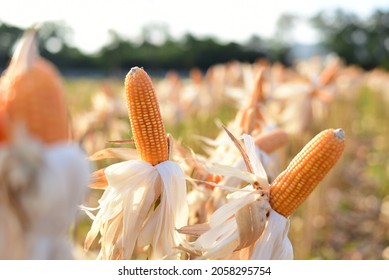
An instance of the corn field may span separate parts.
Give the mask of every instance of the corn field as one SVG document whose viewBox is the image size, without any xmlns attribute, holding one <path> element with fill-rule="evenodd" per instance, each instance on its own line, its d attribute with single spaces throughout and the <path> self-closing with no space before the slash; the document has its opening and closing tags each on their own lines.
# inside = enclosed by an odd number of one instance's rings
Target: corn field
<svg viewBox="0 0 389 280">
<path fill-rule="evenodd" d="M 192 68 L 187 78 L 172 70 L 162 77 L 154 77 L 139 65 L 129 65 L 127 76 L 106 79 L 66 78 L 39 55 L 34 47 L 34 32 L 27 32 L 0 81 L 0 214 L 3 226 L 0 230 L 0 259 L 287 259 L 389 259 L 389 110 L 389 73 L 379 69 L 366 71 L 356 66 L 347 66 L 336 56 L 318 57 L 296 62 L 291 68 L 264 60 L 250 64 L 236 61 L 212 66 L 206 71 Z"/>
</svg>

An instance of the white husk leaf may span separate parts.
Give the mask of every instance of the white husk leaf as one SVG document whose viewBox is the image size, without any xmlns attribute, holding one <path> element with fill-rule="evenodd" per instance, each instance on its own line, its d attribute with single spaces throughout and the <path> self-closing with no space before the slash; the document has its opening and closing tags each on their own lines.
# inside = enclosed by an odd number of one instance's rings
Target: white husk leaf
<svg viewBox="0 0 389 280">
<path fill-rule="evenodd" d="M 264 168 L 257 155 L 257 149 L 254 142 L 253 138 L 249 135 L 247 134 L 243 134 L 243 137 L 244 143 L 251 165 L 255 175 L 263 181 L 259 182 L 263 185 L 268 185 L 267 176 L 266 172 Z"/>
<path fill-rule="evenodd" d="M 150 218 L 145 225 L 140 235 L 138 242 L 141 247 L 151 243 L 152 250 L 150 259 L 176 258 L 178 251 L 174 248 L 179 246 L 183 241 L 183 236 L 176 231 L 187 224 L 189 213 L 186 197 L 186 187 L 185 176 L 177 163 L 170 161 L 165 161 L 155 166 L 161 176 L 162 182 L 162 190 L 160 203 L 152 214 Z"/>
<path fill-rule="evenodd" d="M 236 231 L 237 225 L 235 219 L 231 219 L 208 231 L 199 237 L 196 241 L 195 248 L 200 251 L 204 250 L 206 248 L 204 254 L 197 259 L 222 259 L 232 254 L 234 250 L 238 247 L 239 243 L 239 234 L 237 230 Z M 198 247 L 199 244 L 202 247 Z"/>
<path fill-rule="evenodd" d="M 65 259 L 72 258 L 72 250 L 67 237 L 68 232 L 77 215 L 78 207 L 82 202 L 87 190 L 90 168 L 85 156 L 81 150 L 77 145 L 60 144 L 47 148 L 43 155 L 43 166 L 40 168 L 35 191 L 27 192 L 22 198 L 22 205 L 27 211 L 27 215 L 31 223 L 27 240 L 31 245 L 31 251 L 30 259 Z"/>
<path fill-rule="evenodd" d="M 93 210 L 99 210 L 87 235 L 84 248 L 88 249 L 99 232 L 102 234 L 100 258 L 107 259 L 118 258 L 114 255 L 116 247 L 122 248 L 122 254 L 121 258 L 131 258 L 137 237 L 141 229 L 144 220 L 155 199 L 155 191 L 158 174 L 155 168 L 150 164 L 140 160 L 132 160 L 110 165 L 105 171 L 106 177 L 109 185 L 99 201 L 99 206 Z M 113 234 L 118 237 L 114 240 L 106 239 L 110 223 L 123 223 L 123 229 Z M 83 208 L 88 213 L 91 209 Z M 127 233 L 131 233 L 130 238 Z"/>
<path fill-rule="evenodd" d="M 255 245 L 253 253 L 251 256 L 251 259 L 279 260 L 289 260 L 293 259 L 293 248 L 290 241 L 287 236 L 288 234 L 290 222 L 288 219 L 279 214 L 275 210 L 270 210 L 268 221 L 265 229 L 261 237 L 260 237 Z"/>
<path fill-rule="evenodd" d="M 205 167 L 208 172 L 212 174 L 219 175 L 223 175 L 223 176 L 239 178 L 239 179 L 249 183 L 254 183 L 258 178 L 253 174 L 246 171 L 244 171 L 240 170 L 235 167 L 224 165 L 213 163 L 215 164 L 209 164 Z"/>
<path fill-rule="evenodd" d="M 45 146 L 29 136 L 22 130 L 18 130 L 15 139 L 8 145 L 0 148 L 0 172 L 3 176 L 0 185 L 1 190 L 12 194 L 16 203 L 13 207 L 6 209 L 6 204 L 1 203 L 0 212 L 3 225 L 0 230 L 0 240 L 7 240 L 9 248 L 13 248 L 20 253 L 16 258 L 31 259 L 73 259 L 72 247 L 68 240 L 68 232 L 77 215 L 78 207 L 86 194 L 89 177 L 90 167 L 85 155 L 76 144 L 59 143 L 54 145 Z M 0 241 L 1 258 L 12 258 L 16 257 L 14 252 L 7 252 Z M 2 239 L 13 231 L 12 238 Z M 22 217 L 14 214 L 16 212 L 23 213 Z M 19 244 L 24 244 L 21 253 Z M 8 211 L 9 215 L 4 215 Z"/>
<path fill-rule="evenodd" d="M 268 186 L 268 180 L 265 168 L 263 166 L 260 160 L 261 151 L 255 144 L 253 138 L 247 134 L 243 134 L 242 137 L 244 141 L 243 142 L 251 167 L 253 168 L 254 174 L 247 171 L 242 155 L 236 153 L 238 150 L 229 138 L 231 143 L 226 143 L 223 145 L 227 150 L 220 152 L 226 158 L 230 158 L 225 155 L 233 155 L 233 159 L 226 163 L 225 164 L 222 159 L 223 164 L 217 163 L 206 164 L 205 167 L 210 174 L 223 175 L 224 179 L 219 183 L 228 186 L 239 186 L 243 182 L 251 183 L 257 182 L 264 187 Z M 223 146 L 220 146 L 216 149 L 219 149 Z M 218 154 L 219 150 L 214 153 Z M 214 162 L 212 158 L 210 162 Z"/>
<path fill-rule="evenodd" d="M 250 184 L 244 191 L 238 191 L 228 196 L 231 200 L 226 204 L 222 206 L 213 213 L 210 219 L 210 229 L 204 233 L 194 242 L 190 245 L 195 252 L 204 252 L 200 258 L 201 259 L 211 258 L 214 259 L 223 259 L 231 255 L 240 244 L 238 226 L 234 215 L 241 209 L 246 206 L 261 198 L 260 191 L 255 191 Z M 245 192 L 251 188 L 252 192 Z"/>
<path fill-rule="evenodd" d="M 181 243 L 180 234 L 175 230 L 186 224 L 188 216 L 185 179 L 184 175 L 178 164 L 170 161 L 163 162 L 155 166 L 140 160 L 131 160 L 111 165 L 105 169 L 108 185 L 102 197 L 99 201 L 99 207 L 92 209 L 83 208 L 86 211 L 99 210 L 85 241 L 85 246 L 87 250 L 100 231 L 102 236 L 100 258 L 105 259 L 131 259 L 136 245 L 143 247 L 151 244 L 151 258 L 158 259 L 172 255 L 175 247 Z M 161 194 L 159 205 L 153 210 L 153 206 Z"/>
<path fill-rule="evenodd" d="M 226 204 L 225 205 L 214 212 L 210 219 L 210 224 L 211 226 L 215 226 L 221 223 L 222 223 L 234 215 L 237 211 L 239 209 L 247 205 L 252 202 L 253 202 L 260 197 L 259 193 L 255 191 L 253 191 L 249 193 L 237 192 L 237 193 L 241 194 L 240 197 L 232 196 L 229 197 L 234 199 L 231 200 Z"/>
</svg>

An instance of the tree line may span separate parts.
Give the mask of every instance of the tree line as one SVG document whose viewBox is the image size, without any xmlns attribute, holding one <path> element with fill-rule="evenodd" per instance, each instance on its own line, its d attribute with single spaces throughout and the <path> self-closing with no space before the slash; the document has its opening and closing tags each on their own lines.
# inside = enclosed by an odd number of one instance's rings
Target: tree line
<svg viewBox="0 0 389 280">
<path fill-rule="evenodd" d="M 98 51 L 92 54 L 86 54 L 68 42 L 68 38 L 72 31 L 66 24 L 59 22 L 47 22 L 40 27 L 38 35 L 39 48 L 41 55 L 49 59 L 61 69 L 94 70 L 110 72 L 123 70 L 133 65 L 139 65 L 156 70 L 168 69 L 187 70 L 193 67 L 205 69 L 214 64 L 237 60 L 244 62 L 252 62 L 261 58 L 266 58 L 271 61 L 277 61 L 287 64 L 291 64 L 291 53 L 292 43 L 287 39 L 288 31 L 293 27 L 293 23 L 299 20 L 307 20 L 319 33 L 321 37 L 320 45 L 328 52 L 333 52 L 337 54 L 348 64 L 356 64 L 368 69 L 379 67 L 389 69 L 389 11 L 376 11 L 370 17 L 362 19 L 352 13 L 341 10 L 336 10 L 329 12 L 321 12 L 308 19 L 302 19 L 294 15 L 284 15 L 279 19 L 275 34 L 272 38 L 267 40 L 254 35 L 245 42 L 239 44 L 234 42 L 222 43 L 213 37 L 201 38 L 188 34 L 178 39 L 172 38 L 168 32 L 162 26 L 150 26 L 143 29 L 141 42 L 135 42 L 121 36 L 114 31 L 110 31 L 111 40 Z M 24 30 L 5 23 L 0 20 L 0 68 L 4 68 L 8 65 L 14 44 Z M 155 30 L 164 36 L 164 41 L 155 43 L 151 35 Z"/>
<path fill-rule="evenodd" d="M 229 43 L 221 43 L 215 38 L 209 37 L 200 39 L 188 33 L 178 40 L 171 38 L 168 33 L 165 41 L 160 44 L 153 43 L 147 34 L 150 30 L 144 30 L 143 41 L 139 43 L 123 38 L 114 31 L 110 31 L 111 40 L 96 53 L 87 55 L 77 48 L 69 44 L 66 39 L 68 34 L 71 30 L 62 23 L 50 22 L 44 24 L 39 28 L 38 37 L 39 53 L 51 61 L 62 70 L 67 69 L 113 71 L 119 71 L 133 65 L 140 65 L 154 70 L 167 69 L 187 70 L 194 67 L 205 69 L 214 64 L 227 62 L 233 60 L 252 62 L 260 58 L 270 58 L 269 50 L 264 50 L 262 44 L 255 48 L 245 44 Z M 0 68 L 4 68 L 9 62 L 14 44 L 23 33 L 22 29 L 0 22 Z M 280 61 L 287 62 L 282 56 L 273 58 Z M 253 36 L 252 40 L 259 41 L 257 37 Z"/>
</svg>

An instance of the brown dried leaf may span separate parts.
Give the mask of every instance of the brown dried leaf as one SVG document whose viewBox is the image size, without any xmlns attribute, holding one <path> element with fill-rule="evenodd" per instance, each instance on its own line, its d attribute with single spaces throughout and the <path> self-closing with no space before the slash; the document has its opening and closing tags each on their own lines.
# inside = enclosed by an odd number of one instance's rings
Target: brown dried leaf
<svg viewBox="0 0 389 280">
<path fill-rule="evenodd" d="M 236 250 L 241 250 L 239 249 L 245 248 L 255 243 L 262 234 L 265 227 L 267 217 L 267 213 L 269 210 L 267 201 L 262 196 L 260 199 L 253 202 L 240 209 L 235 215 L 235 218 L 238 226 L 239 236 L 240 243 Z"/>
<path fill-rule="evenodd" d="M 133 144 L 135 143 L 133 139 L 125 139 L 121 140 L 112 140 L 108 141 L 108 143 L 117 144 Z"/>
<path fill-rule="evenodd" d="M 198 237 L 210 229 L 210 227 L 208 223 L 205 223 L 201 224 L 197 224 L 193 225 L 185 226 L 179 229 L 177 229 L 178 232 L 182 234 L 191 235 L 197 237 Z"/>
<path fill-rule="evenodd" d="M 223 127 L 225 131 L 226 131 L 228 135 L 240 152 L 242 156 L 245 163 L 247 169 L 249 173 L 255 174 L 253 169 L 249 158 L 245 149 L 240 142 L 224 125 Z"/>
<path fill-rule="evenodd" d="M 107 188 L 108 184 L 105 174 L 105 168 L 103 168 L 92 173 L 92 181 L 89 185 L 90 188 L 95 189 L 105 190 Z"/>
</svg>

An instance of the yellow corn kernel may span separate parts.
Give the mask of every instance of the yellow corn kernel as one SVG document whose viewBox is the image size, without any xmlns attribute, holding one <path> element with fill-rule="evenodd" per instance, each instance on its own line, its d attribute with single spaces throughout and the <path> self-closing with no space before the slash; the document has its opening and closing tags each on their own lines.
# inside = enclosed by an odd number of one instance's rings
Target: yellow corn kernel
<svg viewBox="0 0 389 280">
<path fill-rule="evenodd" d="M 335 164 L 343 152 L 345 144 L 345 136 L 342 129 L 327 129 L 315 136 L 294 158 L 284 172 L 283 172 L 270 184 L 270 205 L 275 211 L 286 217 L 290 216 L 306 199 L 318 184 Z"/>
<path fill-rule="evenodd" d="M 125 79 L 125 86 L 129 117 L 131 123 L 131 127 L 136 148 L 142 160 L 146 161 L 153 165 L 156 165 L 161 162 L 168 160 L 168 143 L 155 91 L 150 78 L 146 72 L 141 68 L 137 67 L 133 67 L 128 73 Z"/>
</svg>

